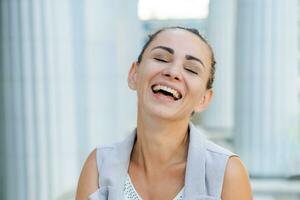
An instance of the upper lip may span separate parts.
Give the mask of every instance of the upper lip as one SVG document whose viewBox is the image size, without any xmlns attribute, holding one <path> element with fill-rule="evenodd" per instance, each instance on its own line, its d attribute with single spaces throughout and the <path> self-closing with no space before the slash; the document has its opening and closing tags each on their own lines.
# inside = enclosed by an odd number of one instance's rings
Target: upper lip
<svg viewBox="0 0 300 200">
<path fill-rule="evenodd" d="M 151 85 L 151 89 L 153 86 L 160 85 L 166 86 L 175 90 L 179 93 L 182 98 L 184 95 L 182 90 L 178 87 L 169 83 L 165 82 L 157 82 Z"/>
</svg>

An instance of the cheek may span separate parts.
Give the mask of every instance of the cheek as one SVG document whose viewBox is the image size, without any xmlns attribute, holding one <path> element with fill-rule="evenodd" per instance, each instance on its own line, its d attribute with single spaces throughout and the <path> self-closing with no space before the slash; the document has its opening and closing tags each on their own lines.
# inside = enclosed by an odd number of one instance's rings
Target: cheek
<svg viewBox="0 0 300 200">
<path fill-rule="evenodd" d="M 159 68 L 153 65 L 146 65 L 142 67 L 144 68 L 140 70 L 140 82 L 143 82 L 144 83 L 148 81 L 151 81 L 152 78 L 159 74 L 160 71 Z"/>
<path fill-rule="evenodd" d="M 186 82 L 188 82 L 188 86 L 193 93 L 196 93 L 203 92 L 204 89 L 206 89 L 206 84 L 207 80 L 206 80 L 207 78 L 203 76 L 199 77 L 188 77 L 185 79 L 189 81 Z"/>
<path fill-rule="evenodd" d="M 140 68 L 137 75 L 137 87 L 139 91 L 143 91 L 143 90 L 147 89 L 148 85 L 150 84 L 151 78 L 153 73 L 145 66 L 139 66 L 144 68 Z"/>
</svg>

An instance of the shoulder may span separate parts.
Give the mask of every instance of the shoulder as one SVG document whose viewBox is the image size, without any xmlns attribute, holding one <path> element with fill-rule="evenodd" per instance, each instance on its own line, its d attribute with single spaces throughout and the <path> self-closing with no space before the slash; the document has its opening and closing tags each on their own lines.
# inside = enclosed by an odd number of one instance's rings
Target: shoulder
<svg viewBox="0 0 300 200">
<path fill-rule="evenodd" d="M 94 149 L 90 154 L 86 160 L 83 167 L 79 178 L 76 195 L 76 200 L 79 200 L 88 199 L 88 196 L 92 193 L 98 189 L 98 175 L 99 177 L 97 166 L 97 149 Z"/>
<path fill-rule="evenodd" d="M 118 143 L 113 143 L 109 145 L 99 147 L 95 149 L 90 153 L 85 162 L 82 168 L 77 187 L 76 198 L 76 200 L 88 199 L 89 195 L 93 193 L 99 188 L 101 180 L 100 175 L 100 168 L 102 165 L 104 159 L 113 156 L 117 153 L 116 149 L 120 144 L 120 142 L 116 142 Z"/>
<path fill-rule="evenodd" d="M 227 200 L 232 200 L 239 199 L 250 200 L 252 199 L 252 195 L 250 183 L 248 173 L 240 158 L 236 156 L 231 156 L 228 161 L 225 172 L 223 184 L 222 195 L 222 199 Z"/>
<path fill-rule="evenodd" d="M 229 156 L 234 155 L 233 153 L 226 149 L 214 143 L 207 138 L 207 131 L 204 129 L 200 127 L 197 127 L 191 123 L 189 125 L 190 129 L 190 133 L 191 137 L 190 143 L 193 144 L 193 148 L 197 148 L 201 152 L 206 154 L 206 158 L 208 156 L 214 156 L 222 158 L 223 157 L 227 159 L 228 157 Z M 205 152 L 202 151 L 204 150 Z"/>
<path fill-rule="evenodd" d="M 216 170 L 222 174 L 224 174 L 224 173 L 228 160 L 231 156 L 235 156 L 235 154 L 227 149 L 224 148 L 216 144 L 211 141 L 206 139 L 205 144 L 205 151 L 206 165 L 210 168 Z"/>
<path fill-rule="evenodd" d="M 226 149 L 208 140 L 206 142 L 206 159 L 208 167 L 213 171 L 212 175 L 215 176 L 219 172 L 223 174 L 218 177 L 224 179 L 220 181 L 223 182 L 221 188 L 220 186 L 221 192 L 222 200 L 237 200 L 241 199 L 246 200 L 252 200 L 252 194 L 251 189 L 248 172 L 247 172 L 246 168 L 241 160 L 237 155 Z"/>
</svg>

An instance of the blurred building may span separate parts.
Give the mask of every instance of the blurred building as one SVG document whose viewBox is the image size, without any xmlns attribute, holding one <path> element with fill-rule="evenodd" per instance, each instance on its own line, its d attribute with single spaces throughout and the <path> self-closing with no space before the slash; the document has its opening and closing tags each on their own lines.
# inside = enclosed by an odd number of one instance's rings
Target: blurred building
<svg viewBox="0 0 300 200">
<path fill-rule="evenodd" d="M 209 41 L 215 51 L 217 63 L 216 81 L 214 86 L 215 96 L 211 106 L 206 112 L 195 116 L 194 122 L 214 141 L 238 153 L 245 163 L 251 176 L 256 200 L 300 200 L 300 47 L 300 0 L 274 1 L 246 0 L 230 0 L 226 1 L 204 0 L 202 5 L 200 0 L 182 1 L 181 10 L 193 8 L 196 4 L 201 12 L 206 13 L 204 6 L 209 6 L 209 13 L 203 14 L 201 18 L 158 19 L 158 14 L 153 11 L 153 18 L 140 20 L 138 16 L 138 1 L 127 0 L 55 1 L 44 0 L 24 1 L 1 0 L 0 5 L 0 120 L 0 182 L 0 199 L 29 200 L 46 199 L 73 199 L 77 181 L 83 163 L 90 151 L 97 146 L 121 139 L 135 127 L 136 107 L 135 93 L 127 88 L 127 72 L 131 64 L 136 58 L 147 35 L 161 27 L 179 25 L 197 28 Z"/>
</svg>

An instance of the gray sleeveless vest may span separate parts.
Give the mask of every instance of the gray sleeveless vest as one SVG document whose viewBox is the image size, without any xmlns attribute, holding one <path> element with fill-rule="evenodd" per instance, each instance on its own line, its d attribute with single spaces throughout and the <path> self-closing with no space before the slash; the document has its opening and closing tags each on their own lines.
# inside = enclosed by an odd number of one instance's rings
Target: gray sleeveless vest
<svg viewBox="0 0 300 200">
<path fill-rule="evenodd" d="M 229 157 L 234 155 L 234 154 L 223 148 L 207 140 L 203 134 L 191 123 L 189 125 L 190 137 L 187 161 L 185 176 L 184 195 L 184 200 L 220 200 L 221 196 L 224 174 L 227 162 Z M 124 184 L 128 170 L 131 152 L 136 136 L 136 131 L 135 131 L 122 142 L 105 147 L 97 148 L 97 165 L 99 173 L 99 184 L 100 188 L 94 193 L 90 195 L 89 200 L 123 200 L 123 194 Z"/>
</svg>

